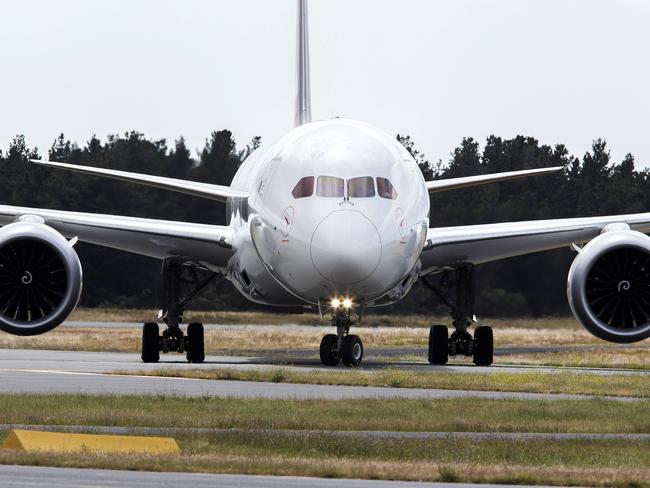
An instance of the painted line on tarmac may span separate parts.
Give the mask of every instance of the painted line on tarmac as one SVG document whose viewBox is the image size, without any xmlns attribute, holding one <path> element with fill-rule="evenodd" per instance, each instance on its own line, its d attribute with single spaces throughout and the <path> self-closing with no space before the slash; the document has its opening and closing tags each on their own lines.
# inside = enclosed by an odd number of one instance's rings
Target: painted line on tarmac
<svg viewBox="0 0 650 488">
<path fill-rule="evenodd" d="M 13 372 L 26 373 L 49 374 L 74 375 L 83 376 L 91 376 L 135 378 L 143 378 L 183 380 L 190 381 L 202 381 L 202 378 L 194 378 L 178 376 L 167 376 L 145 375 L 141 375 L 125 373 L 105 372 L 93 372 L 71 371 L 44 369 L 27 369 L 5 368 L 0 368 L 0 372 Z"/>
<path fill-rule="evenodd" d="M 575 433 L 511 432 L 467 432 L 405 431 L 337 431 L 294 429 L 258 429 L 224 428 L 170 427 L 129 427 L 78 425 L 1 424 L 0 430 L 9 430 L 14 429 L 51 431 L 55 432 L 115 434 L 119 435 L 138 434 L 150 435 L 209 434 L 218 435 L 235 434 L 294 436 L 366 437 L 392 439 L 460 439 L 526 441 L 533 440 L 558 440 L 562 441 L 581 440 L 619 440 L 650 441 L 650 433 Z"/>
</svg>

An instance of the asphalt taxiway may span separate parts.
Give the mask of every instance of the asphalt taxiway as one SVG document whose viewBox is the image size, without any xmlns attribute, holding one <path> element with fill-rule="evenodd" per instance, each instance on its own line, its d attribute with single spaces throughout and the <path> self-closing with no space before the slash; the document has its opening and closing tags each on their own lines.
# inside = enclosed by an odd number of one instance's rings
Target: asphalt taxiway
<svg viewBox="0 0 650 488">
<path fill-rule="evenodd" d="M 201 396 L 285 398 L 305 399 L 310 398 L 334 399 L 349 398 L 433 398 L 466 397 L 538 399 L 573 399 L 590 398 L 584 395 L 574 395 L 426 389 L 341 386 L 256 382 L 206 380 L 152 376 L 133 376 L 138 372 L 150 372 L 162 369 L 205 369 L 276 370 L 282 368 L 304 371 L 332 371 L 333 368 L 323 367 L 313 351 L 290 350 L 277 354 L 255 351 L 256 356 L 208 356 L 203 364 L 188 364 L 182 354 L 161 355 L 161 362 L 154 364 L 144 364 L 137 353 L 92 352 L 16 349 L 0 349 L 0 393 L 66 393 L 169 394 L 183 396 Z M 610 368 L 570 368 L 494 365 L 490 367 L 479 367 L 469 364 L 433 366 L 425 361 L 426 352 L 420 348 L 367 349 L 363 370 L 383 369 L 388 366 L 432 373 L 496 373 L 506 371 L 514 373 L 528 373 L 532 370 L 550 372 L 570 371 L 596 375 L 622 374 L 629 375 L 650 375 L 650 371 L 644 371 Z M 66 322 L 63 328 L 105 328 L 109 334 L 111 329 L 139 328 L 138 323 Z M 256 326 L 239 324 L 227 325 L 207 324 L 207 330 L 245 329 Z M 421 354 L 422 361 L 385 360 L 394 355 L 413 355 L 414 351 Z M 304 330 L 306 326 L 288 324 L 284 325 L 261 325 L 257 327 L 281 327 L 283 331 Z M 512 353 L 512 348 L 503 348 L 494 353 Z M 339 367 L 337 371 L 350 372 L 349 368 Z M 618 397 L 622 401 L 632 400 Z"/>
<path fill-rule="evenodd" d="M 142 488 L 176 488 L 180 486 L 190 486 L 194 488 L 212 488 L 216 486 L 226 488 L 302 488 L 306 486 L 314 488 L 464 488 L 478 485 L 459 483 L 430 483 L 366 480 L 309 478 L 303 477 L 261 476 L 183 473 L 167 473 L 87 469 L 61 468 L 21 466 L 0 466 L 0 486 L 19 486 L 23 488 L 49 488 L 53 486 L 60 486 L 70 488 L 95 488 L 99 487 Z M 480 484 L 480 488 L 495 488 L 509 486 L 503 485 Z M 518 488 L 528 488 L 520 484 Z"/>
<path fill-rule="evenodd" d="M 182 396 L 208 396 L 250 398 L 338 399 L 351 398 L 453 398 L 459 397 L 532 399 L 537 400 L 570 399 L 588 399 L 588 395 L 555 394 L 403 388 L 323 385 L 221 380 L 211 380 L 135 375 L 131 373 L 145 370 L 203 368 L 293 368 L 297 366 L 282 366 L 265 364 L 258 358 L 208 356 L 202 365 L 187 364 L 181 354 L 164 356 L 162 362 L 155 364 L 142 364 L 138 354 L 8 349 L 0 350 L 0 393 L 32 393 L 141 394 L 166 394 Z M 469 366 L 435 367 L 428 366 L 429 371 L 496 371 L 500 368 L 478 368 Z M 623 370 L 624 374 L 649 375 L 648 371 L 631 371 Z M 610 374 L 612 370 L 584 370 L 596 374 Z M 531 371 L 526 368 L 508 368 L 509 371 Z M 614 397 L 621 401 L 635 401 L 631 398 Z"/>
</svg>

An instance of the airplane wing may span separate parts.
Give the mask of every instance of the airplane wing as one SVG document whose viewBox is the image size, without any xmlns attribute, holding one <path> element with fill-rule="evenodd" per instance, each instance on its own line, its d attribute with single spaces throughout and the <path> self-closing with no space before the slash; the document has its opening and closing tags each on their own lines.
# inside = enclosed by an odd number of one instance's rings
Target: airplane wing
<svg viewBox="0 0 650 488">
<path fill-rule="evenodd" d="M 177 258 L 213 269 L 225 270 L 234 251 L 232 244 L 231 230 L 227 227 L 192 223 L 119 216 L 0 205 L 0 226 L 11 223 L 24 215 L 33 215 L 41 217 L 47 225 L 53 228 L 69 239 L 77 237 L 80 241 L 161 259 Z"/>
<path fill-rule="evenodd" d="M 448 267 L 463 263 L 479 264 L 511 257 L 564 247 L 585 242 L 597 237 L 607 225 L 620 223 L 627 224 L 633 230 L 645 233 L 650 232 L 650 213 L 566 219 L 530 221 L 440 228 L 429 228 L 421 258 L 423 275 Z"/>
<path fill-rule="evenodd" d="M 103 168 L 32 159 L 30 162 L 37 165 L 50 167 L 67 170 L 79 173 L 110 178 L 179 192 L 214 200 L 224 202 L 230 197 L 245 197 L 246 193 L 233 190 L 229 186 L 224 186 L 185 180 L 150 175 Z"/>
<path fill-rule="evenodd" d="M 502 181 L 512 180 L 531 176 L 544 175 L 562 171 L 564 167 L 550 167 L 545 168 L 505 172 L 483 175 L 435 180 L 426 182 L 427 189 L 431 193 L 450 190 L 465 188 Z"/>
</svg>

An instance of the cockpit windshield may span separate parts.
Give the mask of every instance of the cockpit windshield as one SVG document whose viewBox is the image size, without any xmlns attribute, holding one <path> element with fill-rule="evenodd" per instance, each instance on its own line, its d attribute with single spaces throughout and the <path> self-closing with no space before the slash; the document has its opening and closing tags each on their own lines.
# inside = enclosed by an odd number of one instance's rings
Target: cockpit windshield
<svg viewBox="0 0 650 488">
<path fill-rule="evenodd" d="M 375 196 L 375 191 L 374 182 L 372 177 L 359 177 L 348 180 L 348 197 L 353 198 L 366 198 Z"/>
<path fill-rule="evenodd" d="M 319 176 L 317 183 L 317 196 L 322 197 L 336 198 L 340 198 L 344 197 L 344 180 L 341 178 L 330 176 Z"/>
<path fill-rule="evenodd" d="M 397 192 L 389 180 L 385 178 L 381 177 L 377 177 L 377 187 L 378 193 L 381 198 L 391 199 L 393 200 L 397 199 Z"/>
<path fill-rule="evenodd" d="M 342 198 L 346 196 L 349 198 L 370 198 L 378 196 L 385 199 L 396 200 L 398 195 L 391 182 L 386 178 L 380 177 L 374 178 L 370 176 L 356 177 L 346 180 L 338 177 L 321 175 L 317 177 L 312 176 L 308 176 L 301 178 L 292 190 L 292 196 L 296 199 L 311 197 L 316 189 L 317 197 L 336 198 Z M 345 192 L 347 183 L 347 194 Z"/>
<path fill-rule="evenodd" d="M 303 198 L 312 196 L 314 189 L 314 182 L 315 178 L 312 176 L 307 176 L 309 177 L 304 177 L 297 183 L 292 192 L 292 196 L 297 199 L 299 198 Z"/>
</svg>

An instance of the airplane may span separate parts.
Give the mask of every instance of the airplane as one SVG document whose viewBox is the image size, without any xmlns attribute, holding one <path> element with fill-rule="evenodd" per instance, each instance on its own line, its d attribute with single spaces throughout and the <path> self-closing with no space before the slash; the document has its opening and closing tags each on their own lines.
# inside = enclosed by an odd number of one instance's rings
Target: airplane
<svg viewBox="0 0 650 488">
<path fill-rule="evenodd" d="M 428 226 L 437 209 L 430 207 L 429 194 L 562 171 L 556 167 L 426 181 L 413 157 L 395 138 L 366 123 L 339 118 L 312 122 L 307 0 L 298 0 L 295 128 L 275 144 L 257 149 L 243 162 L 229 187 L 89 166 L 32 159 L 31 164 L 141 184 L 226 203 L 226 226 L 0 205 L 0 329 L 8 333 L 27 336 L 45 333 L 60 325 L 76 308 L 82 288 L 82 266 L 73 246 L 80 241 L 160 259 L 162 263 L 162 300 L 159 318 L 143 325 L 141 358 L 146 363 L 158 362 L 161 352 L 185 352 L 188 362 L 199 363 L 205 360 L 203 324 L 190 322 L 185 333 L 180 326 L 186 306 L 216 278 L 226 278 L 249 300 L 265 305 L 311 307 L 330 319 L 336 332 L 323 336 L 319 353 L 323 365 L 356 367 L 361 365 L 364 352 L 362 340 L 350 331 L 368 309 L 399 302 L 419 280 L 434 291 L 450 309 L 453 331 L 443 324 L 433 325 L 429 332 L 428 361 L 443 366 L 454 355 L 471 356 L 476 365 L 489 366 L 493 361 L 493 333 L 491 327 L 477 323 L 474 307 L 476 266 L 487 262 L 569 246 L 578 253 L 568 273 L 567 296 L 574 315 L 587 330 L 602 340 L 619 343 L 637 342 L 650 337 L 650 236 L 650 213 L 583 218 L 514 222 L 438 228 Z M 197 270 L 208 271 L 208 278 L 201 279 Z M 159 322 L 167 325 L 161 336 Z"/>
</svg>

